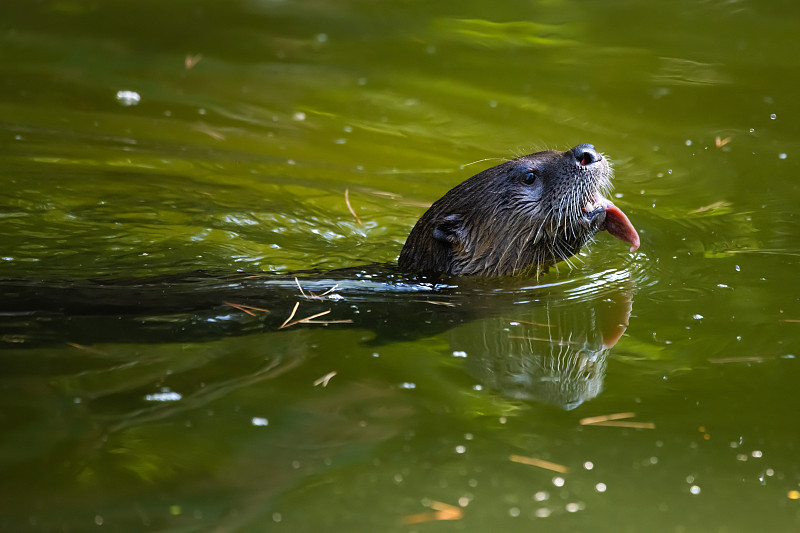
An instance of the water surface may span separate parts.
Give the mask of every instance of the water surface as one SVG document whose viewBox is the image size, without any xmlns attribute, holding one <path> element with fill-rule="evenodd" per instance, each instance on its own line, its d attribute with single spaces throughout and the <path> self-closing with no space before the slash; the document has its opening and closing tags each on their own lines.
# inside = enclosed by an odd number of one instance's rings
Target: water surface
<svg viewBox="0 0 800 533">
<path fill-rule="evenodd" d="M 11 0 L 0 8 L 0 278 L 64 283 L 209 272 L 283 275 L 279 299 L 249 303 L 271 312 L 247 312 L 219 301 L 203 310 L 72 316 L 54 309 L 2 321 L 0 360 L 0 524 L 5 531 L 423 531 L 795 531 L 800 525 L 797 397 L 800 308 L 798 300 L 798 131 L 796 28 L 800 7 L 779 2 L 443 2 L 277 1 L 111 2 Z M 394 262 L 412 225 L 429 204 L 458 182 L 504 159 L 548 148 L 563 149 L 590 141 L 615 163 L 615 203 L 625 210 L 643 238 L 637 253 L 605 234 L 575 260 L 537 280 L 502 280 L 405 291 L 382 279 L 302 281 L 316 295 L 341 282 L 323 301 L 303 297 L 289 273 Z M 319 321 L 353 321 L 326 325 L 298 323 L 279 329 L 298 301 L 296 320 L 330 309 Z M 621 425 L 584 425 L 581 419 L 622 413 Z"/>
</svg>

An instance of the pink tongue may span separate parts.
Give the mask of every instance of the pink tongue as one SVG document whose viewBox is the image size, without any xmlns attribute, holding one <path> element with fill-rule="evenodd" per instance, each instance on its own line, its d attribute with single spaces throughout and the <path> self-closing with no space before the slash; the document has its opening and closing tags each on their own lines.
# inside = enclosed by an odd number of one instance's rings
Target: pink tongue
<svg viewBox="0 0 800 533">
<path fill-rule="evenodd" d="M 601 230 L 605 230 L 615 237 L 631 244 L 630 252 L 632 252 L 638 249 L 640 245 L 640 239 L 637 232 L 630 222 L 627 216 L 609 200 L 602 198 L 601 205 L 606 209 L 606 217 Z"/>
</svg>

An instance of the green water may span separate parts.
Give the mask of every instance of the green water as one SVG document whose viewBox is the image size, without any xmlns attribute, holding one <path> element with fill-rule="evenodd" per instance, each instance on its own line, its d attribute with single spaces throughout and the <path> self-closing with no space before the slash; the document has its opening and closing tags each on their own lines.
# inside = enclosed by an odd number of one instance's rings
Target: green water
<svg viewBox="0 0 800 533">
<path fill-rule="evenodd" d="M 225 272 L 285 272 L 395 261 L 409 230 L 427 205 L 460 181 L 506 157 L 591 142 L 615 163 L 615 197 L 642 235 L 637 253 L 603 233 L 570 270 L 564 265 L 538 282 L 490 282 L 469 293 L 494 312 L 429 333 L 417 330 L 401 306 L 391 318 L 396 338 L 363 326 L 297 327 L 166 343 L 135 341 L 75 345 L 75 337 L 35 348 L 48 323 L 28 318 L 31 328 L 0 333 L 0 528 L 4 531 L 633 531 L 796 531 L 800 525 L 800 478 L 798 400 L 800 221 L 797 214 L 800 151 L 797 34 L 800 5 L 778 2 L 400 2 L 259 0 L 168 2 L 6 0 L 0 14 L 0 279 L 70 280 L 175 274 L 197 269 Z M 524 379 L 539 372 L 523 366 L 551 360 L 564 346 L 530 338 L 586 339 L 592 370 L 581 400 L 572 404 L 532 393 Z M 628 328 L 616 344 L 603 347 L 595 326 L 611 302 L 632 303 Z M 579 419 L 630 412 L 645 428 L 582 426 Z M 347 319 L 370 310 L 369 298 L 352 308 L 345 297 L 330 318 Z M 534 457 L 568 467 L 565 474 L 510 460 L 512 456 Z M 457 520 L 433 520 L 437 501 L 461 509 Z M 557 331 L 511 335 L 528 322 L 547 323 Z M 618 309 L 607 315 L 618 324 L 628 317 Z M 360 220 L 348 212 L 345 191 Z M 314 382 L 335 371 L 326 386 Z"/>
</svg>

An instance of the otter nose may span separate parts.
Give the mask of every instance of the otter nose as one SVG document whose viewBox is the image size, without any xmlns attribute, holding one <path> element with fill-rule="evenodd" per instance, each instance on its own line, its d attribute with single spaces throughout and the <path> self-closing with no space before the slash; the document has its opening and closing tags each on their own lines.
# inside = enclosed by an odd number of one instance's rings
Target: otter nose
<svg viewBox="0 0 800 533">
<path fill-rule="evenodd" d="M 599 161 L 602 157 L 595 149 L 593 145 L 589 144 L 581 144 L 576 146 L 569 151 L 579 164 L 586 165 Z"/>
</svg>

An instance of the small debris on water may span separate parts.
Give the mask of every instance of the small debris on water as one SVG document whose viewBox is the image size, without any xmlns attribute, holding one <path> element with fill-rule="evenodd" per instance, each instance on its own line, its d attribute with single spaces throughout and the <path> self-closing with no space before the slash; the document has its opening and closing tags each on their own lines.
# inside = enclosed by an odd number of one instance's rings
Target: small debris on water
<svg viewBox="0 0 800 533">
<path fill-rule="evenodd" d="M 116 96 L 118 103 L 124 106 L 133 106 L 138 105 L 141 100 L 140 94 L 134 91 L 126 90 L 117 91 Z"/>
</svg>

